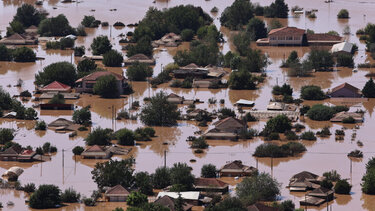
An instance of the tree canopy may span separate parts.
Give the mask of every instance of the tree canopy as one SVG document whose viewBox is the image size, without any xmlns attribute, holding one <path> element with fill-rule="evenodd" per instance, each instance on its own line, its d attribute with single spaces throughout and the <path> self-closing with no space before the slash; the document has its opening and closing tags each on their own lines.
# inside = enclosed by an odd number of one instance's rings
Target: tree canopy
<svg viewBox="0 0 375 211">
<path fill-rule="evenodd" d="M 17 9 L 17 12 L 13 19 L 14 20 L 19 22 L 26 28 L 32 25 L 38 26 L 41 21 L 45 18 L 45 15 L 41 14 L 33 5 L 29 4 L 23 4 L 22 6 Z"/>
<path fill-rule="evenodd" d="M 287 4 L 283 1 L 285 0 L 274 0 L 276 1 L 270 4 L 272 5 L 264 7 L 264 15 L 265 17 L 274 18 L 287 18 L 288 16 L 289 9 Z"/>
<path fill-rule="evenodd" d="M 54 36 L 64 36 L 75 33 L 75 30 L 69 25 L 69 21 L 67 19 L 65 15 L 61 14 L 60 15 L 42 20 L 39 25 L 38 29 L 38 33 L 42 36 L 49 36 L 47 37 Z"/>
<path fill-rule="evenodd" d="M 61 203 L 61 191 L 57 186 L 53 185 L 40 185 L 38 189 L 30 196 L 29 205 L 32 208 L 37 209 L 41 209 L 54 208 Z"/>
<path fill-rule="evenodd" d="M 292 128 L 291 123 L 291 122 L 287 116 L 283 115 L 279 115 L 275 117 L 268 120 L 262 133 L 266 136 L 272 133 L 282 133 Z"/>
<path fill-rule="evenodd" d="M 95 128 L 92 132 L 91 131 L 88 135 L 85 140 L 87 145 L 109 145 L 110 143 L 111 138 L 110 134 L 112 133 L 112 130 L 108 129 L 102 129 L 101 127 L 97 127 L 99 128 Z"/>
<path fill-rule="evenodd" d="M 35 76 L 35 83 L 38 85 L 42 85 L 44 86 L 56 81 L 72 86 L 74 86 L 77 75 L 75 66 L 68 62 L 57 62 L 49 65 L 44 68 L 42 72 L 37 73 Z"/>
<path fill-rule="evenodd" d="M 321 87 L 313 85 L 306 85 L 301 88 L 301 98 L 307 100 L 322 100 L 326 97 L 324 93 L 321 89 Z"/>
<path fill-rule="evenodd" d="M 167 96 L 164 92 L 160 92 L 155 95 L 156 96 L 151 97 L 150 102 L 143 107 L 141 114 L 141 120 L 144 124 L 154 126 L 162 126 L 175 125 L 180 115 L 180 113 L 178 110 L 176 105 L 171 103 L 167 101 Z"/>
<path fill-rule="evenodd" d="M 368 98 L 375 98 L 375 84 L 372 78 L 370 78 L 370 80 L 366 82 L 366 83 L 362 90 L 363 95 Z"/>
<path fill-rule="evenodd" d="M 91 45 L 92 53 L 95 55 L 99 55 L 104 54 L 112 49 L 112 46 L 107 36 L 102 36 L 95 37 L 92 44 Z"/>
<path fill-rule="evenodd" d="M 78 124 L 82 124 L 86 125 L 91 124 L 91 113 L 88 106 L 85 107 L 74 111 L 73 116 L 72 118 L 74 122 Z"/>
<path fill-rule="evenodd" d="M 245 25 L 249 22 L 250 19 L 254 17 L 254 8 L 251 2 L 246 0 L 235 0 L 232 5 L 226 8 L 223 12 L 220 18 L 221 25 L 225 26 L 231 29 L 238 29 Z"/>
<path fill-rule="evenodd" d="M 314 69 L 317 70 L 326 70 L 333 67 L 334 63 L 332 54 L 327 50 L 321 49 L 312 49 L 308 57 L 308 59 L 311 63 Z"/>
<path fill-rule="evenodd" d="M 246 31 L 250 34 L 253 40 L 257 40 L 261 38 L 267 37 L 267 29 L 265 25 L 264 21 L 263 21 L 258 18 L 255 17 L 251 19 L 250 20 L 246 27 Z"/>
<path fill-rule="evenodd" d="M 176 191 L 178 192 L 191 190 L 193 186 L 194 181 L 194 177 L 191 172 L 193 168 L 189 167 L 186 163 L 175 163 L 171 169 L 170 168 L 171 178 L 172 188 Z"/>
<path fill-rule="evenodd" d="M 31 48 L 25 47 L 18 47 L 20 48 L 16 48 L 13 52 L 13 58 L 15 62 L 34 62 L 36 59 L 36 54 Z"/>
<path fill-rule="evenodd" d="M 136 81 L 145 81 L 147 77 L 151 77 L 153 73 L 153 69 L 146 64 L 137 62 L 130 66 L 129 66 L 126 72 L 126 74 L 129 79 L 129 80 Z"/>
<path fill-rule="evenodd" d="M 110 50 L 103 54 L 103 64 L 108 67 L 121 67 L 123 62 L 123 58 L 122 54 L 115 50 Z"/>
<path fill-rule="evenodd" d="M 228 83 L 230 88 L 236 90 L 252 90 L 256 89 L 256 86 L 255 81 L 251 73 L 247 71 L 241 70 L 243 71 L 235 71 L 231 72 Z"/>
<path fill-rule="evenodd" d="M 206 178 L 216 178 L 216 176 L 217 170 L 215 165 L 211 164 L 206 164 L 202 166 L 201 171 L 201 177 Z"/>
<path fill-rule="evenodd" d="M 104 98 L 116 98 L 119 96 L 120 92 L 115 76 L 111 75 L 106 75 L 98 78 L 97 81 L 94 86 L 93 91 L 94 93 L 99 95 Z"/>
</svg>

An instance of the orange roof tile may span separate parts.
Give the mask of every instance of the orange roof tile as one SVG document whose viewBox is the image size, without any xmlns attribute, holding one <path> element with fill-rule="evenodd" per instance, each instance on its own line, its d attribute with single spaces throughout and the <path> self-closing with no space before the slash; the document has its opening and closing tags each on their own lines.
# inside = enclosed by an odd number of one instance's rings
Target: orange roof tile
<svg viewBox="0 0 375 211">
<path fill-rule="evenodd" d="M 71 89 L 71 87 L 65 84 L 61 83 L 57 81 L 55 81 L 47 85 L 40 89 L 43 91 L 57 90 L 62 91 L 66 91 Z"/>
<path fill-rule="evenodd" d="M 304 29 L 300 29 L 295 27 L 283 27 L 281 28 L 273 29 L 267 34 L 270 35 L 280 36 L 291 35 L 299 35 L 301 36 L 305 34 L 305 30 Z"/>
</svg>

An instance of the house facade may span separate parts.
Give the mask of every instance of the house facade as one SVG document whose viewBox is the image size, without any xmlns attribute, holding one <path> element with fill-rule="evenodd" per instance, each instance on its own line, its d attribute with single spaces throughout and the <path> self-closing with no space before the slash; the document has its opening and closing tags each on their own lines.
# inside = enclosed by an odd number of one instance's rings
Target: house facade
<svg viewBox="0 0 375 211">
<path fill-rule="evenodd" d="M 306 45 L 306 39 L 305 30 L 294 27 L 283 27 L 281 28 L 273 29 L 268 33 L 269 45 L 275 45 L 273 46 L 282 45 Z"/>
<path fill-rule="evenodd" d="M 332 89 L 332 90 L 329 95 L 330 95 L 331 98 L 358 98 L 362 97 L 362 93 L 361 93 L 360 89 L 357 88 L 347 83 L 344 83 L 340 85 Z"/>
<path fill-rule="evenodd" d="M 93 93 L 93 90 L 94 86 L 99 78 L 103 76 L 112 75 L 116 78 L 116 84 L 118 88 L 120 94 L 123 94 L 123 92 L 125 85 L 126 80 L 124 76 L 108 71 L 97 71 L 99 72 L 95 72 L 84 77 L 79 79 L 75 82 L 76 86 L 76 92 L 81 93 Z"/>
<path fill-rule="evenodd" d="M 85 159 L 107 159 L 111 157 L 112 153 L 108 150 L 102 147 L 97 145 L 94 145 L 89 147 L 83 152 L 82 152 L 81 156 Z"/>
<path fill-rule="evenodd" d="M 123 186 L 119 185 L 117 185 L 107 190 L 104 195 L 105 195 L 106 200 L 109 202 L 124 202 L 126 201 L 129 194 L 130 194 L 128 190 L 126 190 Z"/>
<path fill-rule="evenodd" d="M 252 176 L 258 173 L 258 169 L 251 166 L 247 166 L 242 164 L 242 161 L 238 160 L 235 160 L 235 161 L 225 164 L 219 171 L 220 178 L 221 177 L 233 177 Z"/>
</svg>

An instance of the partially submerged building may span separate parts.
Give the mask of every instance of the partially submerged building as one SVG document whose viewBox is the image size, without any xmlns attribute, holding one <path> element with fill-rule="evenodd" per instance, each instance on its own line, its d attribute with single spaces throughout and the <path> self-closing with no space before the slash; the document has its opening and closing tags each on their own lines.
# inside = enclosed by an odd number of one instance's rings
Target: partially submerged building
<svg viewBox="0 0 375 211">
<path fill-rule="evenodd" d="M 256 174 L 257 174 L 258 171 L 257 168 L 250 166 L 244 165 L 241 160 L 236 160 L 226 164 L 222 167 L 220 168 L 219 173 L 220 177 L 233 177 L 252 176 Z"/>
<path fill-rule="evenodd" d="M 163 46 L 168 47 L 177 47 L 180 43 L 182 40 L 180 35 L 176 35 L 176 34 L 171 32 L 166 34 L 160 39 L 152 42 L 152 46 L 155 47 Z"/>
<path fill-rule="evenodd" d="M 228 117 L 226 118 L 218 121 L 212 124 L 216 127 L 215 128 L 208 130 L 203 136 L 208 139 L 228 139 L 233 140 L 238 139 L 239 136 L 242 131 L 247 129 L 247 123 L 243 121 L 233 117 Z"/>
<path fill-rule="evenodd" d="M 90 146 L 83 151 L 81 155 L 84 159 L 109 159 L 112 155 L 113 154 L 109 150 L 104 147 L 96 145 L 92 145 L 94 146 Z"/>
<path fill-rule="evenodd" d="M 210 192 L 216 192 L 227 193 L 229 189 L 229 185 L 226 183 L 216 178 L 196 178 L 193 185 L 195 190 L 197 191 Z"/>
<path fill-rule="evenodd" d="M 346 54 L 350 54 L 352 53 L 353 45 L 353 44 L 346 41 L 340 43 L 338 43 L 332 46 L 331 50 L 329 51 L 334 55 Z"/>
<path fill-rule="evenodd" d="M 106 191 L 104 195 L 107 201 L 110 202 L 126 202 L 128 195 L 130 194 L 129 191 L 122 186 L 121 185 L 117 185 L 115 186 L 110 188 Z"/>
<path fill-rule="evenodd" d="M 159 199 L 165 196 L 167 196 L 171 198 L 176 199 L 180 196 L 185 202 L 192 205 L 197 206 L 200 204 L 200 198 L 201 196 L 199 191 L 187 191 L 185 192 L 159 192 L 157 196 L 157 199 Z"/>
<path fill-rule="evenodd" d="M 115 77 L 116 81 L 116 84 L 121 95 L 122 94 L 125 87 L 125 84 L 126 80 L 124 76 L 108 71 L 97 71 L 77 80 L 75 83 L 76 85 L 76 89 L 75 87 L 76 92 L 81 93 L 93 93 L 93 90 L 94 86 L 99 78 L 105 76 L 111 75 Z"/>
<path fill-rule="evenodd" d="M 71 86 L 67 85 L 57 81 L 55 81 L 45 86 L 38 89 L 40 92 L 44 93 L 53 92 L 54 94 L 57 93 L 66 93 L 71 92 Z"/>
<path fill-rule="evenodd" d="M 171 211 L 176 211 L 175 201 L 176 199 L 171 197 L 167 195 L 165 195 L 161 197 L 154 201 L 155 204 L 158 204 L 168 208 Z M 183 206 L 183 210 L 186 211 L 191 211 L 193 206 L 193 205 L 186 203 Z"/>
<path fill-rule="evenodd" d="M 288 185 L 290 191 L 300 191 L 304 192 L 308 190 L 312 190 L 320 187 L 320 185 L 309 181 L 303 178 L 297 178 L 299 179 L 295 179 L 291 181 L 290 180 L 289 187 Z"/>
<path fill-rule="evenodd" d="M 0 161 L 17 161 L 17 159 L 19 155 L 22 151 L 22 148 L 17 145 L 14 145 L 10 147 L 1 152 L 0 153 Z"/>
<path fill-rule="evenodd" d="M 4 37 L 4 38 L 0 40 L 0 44 L 9 45 L 35 45 L 39 42 L 38 41 L 37 37 L 30 34 L 20 34 L 16 33 L 8 37 Z"/>
<path fill-rule="evenodd" d="M 143 63 L 149 65 L 155 65 L 155 59 L 151 58 L 150 58 L 147 56 L 143 54 L 138 54 L 134 55 L 124 60 L 126 66 L 127 65 L 131 65 L 138 62 L 141 63 Z"/>
<path fill-rule="evenodd" d="M 356 87 L 355 87 L 348 83 L 344 83 L 340 85 L 333 88 L 333 89 L 328 92 L 328 95 L 332 98 L 358 98 L 362 97 L 362 93 L 361 90 Z"/>
<path fill-rule="evenodd" d="M 364 121 L 364 115 L 363 113 L 355 112 L 351 112 L 343 111 L 334 115 L 334 117 L 329 120 L 332 122 L 342 122 L 346 119 L 349 118 L 353 118 L 355 123 L 360 123 Z"/>
<path fill-rule="evenodd" d="M 189 77 L 196 78 L 206 78 L 209 72 L 207 68 L 200 67 L 197 65 L 193 63 L 190 64 L 173 71 L 173 74 L 175 78 L 185 78 Z"/>
</svg>

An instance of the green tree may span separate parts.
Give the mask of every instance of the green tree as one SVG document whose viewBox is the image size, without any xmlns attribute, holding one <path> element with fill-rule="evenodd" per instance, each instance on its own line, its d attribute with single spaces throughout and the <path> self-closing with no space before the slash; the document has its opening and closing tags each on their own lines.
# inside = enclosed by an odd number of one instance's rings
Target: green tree
<svg viewBox="0 0 375 211">
<path fill-rule="evenodd" d="M 239 32 L 239 33 L 233 36 L 232 39 L 233 44 L 236 48 L 236 49 L 241 56 L 246 56 L 250 47 L 251 40 L 254 40 L 255 38 L 255 34 L 253 35 L 249 33 L 251 32 Z"/>
<path fill-rule="evenodd" d="M 192 189 L 194 181 L 194 177 L 191 172 L 192 170 L 191 166 L 190 168 L 186 163 L 175 163 L 171 169 L 170 168 L 171 176 L 171 182 L 173 186 L 176 190 L 174 190 L 178 192 L 183 191 L 187 191 Z"/>
<path fill-rule="evenodd" d="M 230 197 L 226 198 L 222 201 L 216 204 L 212 207 L 207 209 L 207 211 L 247 211 L 246 207 L 245 207 L 240 199 L 236 197 Z"/>
<path fill-rule="evenodd" d="M 312 49 L 308 57 L 308 59 L 311 63 L 314 69 L 317 70 L 326 70 L 333 67 L 334 63 L 332 55 L 328 50 L 318 49 Z"/>
<path fill-rule="evenodd" d="M 74 203 L 79 202 L 80 198 L 81 197 L 79 193 L 72 188 L 69 188 L 67 189 L 63 192 L 61 194 L 61 201 L 65 203 Z"/>
<path fill-rule="evenodd" d="M 230 89 L 239 90 L 252 90 L 256 89 L 255 81 L 254 80 L 251 73 L 250 73 L 246 71 L 234 71 L 232 72 L 231 72 L 228 83 L 230 88 Z"/>
<path fill-rule="evenodd" d="M 93 25 L 95 21 L 96 20 L 94 16 L 86 16 L 86 14 L 81 22 L 81 26 L 82 25 L 85 27 L 93 27 Z"/>
<path fill-rule="evenodd" d="M 190 41 L 194 38 L 194 34 L 195 32 L 191 29 L 185 29 L 181 31 L 181 39 L 184 41 Z"/>
<path fill-rule="evenodd" d="M 270 7 L 265 7 L 264 10 L 264 14 L 266 17 L 283 18 L 287 18 L 288 16 L 288 11 L 289 13 L 288 5 L 283 1 L 285 0 L 274 0 L 276 1 L 269 6 Z"/>
<path fill-rule="evenodd" d="M 142 193 L 137 191 L 132 191 L 127 198 L 127 205 L 131 206 L 138 207 L 148 202 L 147 196 L 143 194 Z"/>
<path fill-rule="evenodd" d="M 35 52 L 31 49 L 27 47 L 18 47 L 20 48 L 16 48 L 13 52 L 13 58 L 15 62 L 34 62 L 36 60 L 36 56 Z"/>
<path fill-rule="evenodd" d="M 175 201 L 175 205 L 174 207 L 176 211 L 184 211 L 185 202 L 183 201 L 183 197 L 182 199 L 180 192 L 178 195 L 178 197 Z"/>
<path fill-rule="evenodd" d="M 57 62 L 49 65 L 44 68 L 42 72 L 37 73 L 35 76 L 35 83 L 38 85 L 47 85 L 55 81 L 57 81 L 68 85 L 73 86 L 77 77 L 76 70 L 76 69 L 71 63 L 67 62 Z"/>
<path fill-rule="evenodd" d="M 0 109 L 3 110 L 8 110 L 12 109 L 14 102 L 14 101 L 8 92 L 6 92 L 1 86 L 0 88 Z"/>
<path fill-rule="evenodd" d="M 311 85 L 306 85 L 301 88 L 301 98 L 307 100 L 322 100 L 326 97 L 324 93 L 319 86 Z"/>
<path fill-rule="evenodd" d="M 275 117 L 268 120 L 262 132 L 265 136 L 267 136 L 272 133 L 283 133 L 286 131 L 292 129 L 291 122 L 287 116 L 283 115 L 279 115 Z"/>
<path fill-rule="evenodd" d="M 314 104 L 309 110 L 306 115 L 310 118 L 310 119 L 320 121 L 325 121 L 329 120 L 333 117 L 334 113 L 334 112 L 331 107 L 320 104 Z"/>
<path fill-rule="evenodd" d="M 54 208 L 61 203 L 61 194 L 60 196 L 61 191 L 60 190 L 57 186 L 53 185 L 40 185 L 38 189 L 30 196 L 29 205 L 32 208 L 37 209 L 41 209 Z"/>
<path fill-rule="evenodd" d="M 338 180 L 335 185 L 334 187 L 335 193 L 340 194 L 350 194 L 350 193 L 352 186 L 345 180 Z"/>
<path fill-rule="evenodd" d="M 65 15 L 61 14 L 60 15 L 42 20 L 39 25 L 38 29 L 38 33 L 42 36 L 64 36 L 75 33 L 73 28 L 69 25 L 69 21 L 67 19 Z"/>
<path fill-rule="evenodd" d="M 171 185 L 171 179 L 170 181 L 171 176 L 170 169 L 166 167 L 158 167 L 155 171 L 155 173 L 151 175 L 152 179 L 152 183 L 154 188 L 158 189 L 162 189 L 170 185 Z"/>
<path fill-rule="evenodd" d="M 127 56 L 130 57 L 137 54 L 143 54 L 150 57 L 151 55 L 152 57 L 153 49 L 153 48 L 151 44 L 152 41 L 150 37 L 149 36 L 145 36 L 145 37 L 140 38 L 135 45 L 129 45 L 127 53 Z"/>
<path fill-rule="evenodd" d="M 135 137 L 134 132 L 128 129 L 124 128 L 119 130 L 116 133 L 116 137 L 118 141 L 118 144 L 128 146 L 134 146 L 135 142 Z"/>
<path fill-rule="evenodd" d="M 37 119 L 37 113 L 34 109 L 30 107 L 31 108 L 27 108 L 25 111 L 25 115 L 24 119 L 27 120 L 33 120 Z"/>
<path fill-rule="evenodd" d="M 59 93 L 57 94 L 56 94 L 49 100 L 48 104 L 65 104 L 65 102 L 64 95 L 63 95 Z"/>
<path fill-rule="evenodd" d="M 80 146 L 77 146 L 73 148 L 72 151 L 74 155 L 81 155 L 81 154 L 84 150 L 84 148 Z"/>
<path fill-rule="evenodd" d="M 108 67 L 120 67 L 122 66 L 123 58 L 122 54 L 115 50 L 110 50 L 103 54 L 103 64 Z"/>
<path fill-rule="evenodd" d="M 38 26 L 39 24 L 45 17 L 44 15 L 40 13 L 40 11 L 30 4 L 23 4 L 22 6 L 17 9 L 17 12 L 13 19 L 14 20 L 19 21 L 24 27 L 28 27 L 32 25 Z"/>
<path fill-rule="evenodd" d="M 264 21 L 261 20 L 255 17 L 251 19 L 247 25 L 246 30 L 248 32 L 253 35 L 253 40 L 257 40 L 261 38 L 267 37 L 267 29 L 265 26 L 265 25 Z"/>
<path fill-rule="evenodd" d="M 11 61 L 13 56 L 12 53 L 12 51 L 5 46 L 6 45 L 0 44 L 0 61 Z"/>
<path fill-rule="evenodd" d="M 293 91 L 293 90 L 290 85 L 289 85 L 285 83 L 281 86 L 281 87 L 277 85 L 273 87 L 272 94 L 277 95 L 292 95 Z"/>
<path fill-rule="evenodd" d="M 95 128 L 92 132 L 91 131 L 88 135 L 85 140 L 87 145 L 91 145 L 89 146 L 96 145 L 109 145 L 110 143 L 111 138 L 110 134 L 113 132 L 109 129 L 102 129 L 101 127 L 97 127 L 99 128 Z"/>
<path fill-rule="evenodd" d="M 146 64 L 137 62 L 130 66 L 129 66 L 126 72 L 127 77 L 131 80 L 134 81 L 145 81 L 147 77 L 151 77 L 153 73 L 153 69 Z"/>
<path fill-rule="evenodd" d="M 119 90 L 115 76 L 111 75 L 106 75 L 98 78 L 98 79 L 94 86 L 93 91 L 94 93 L 99 95 L 104 98 L 117 98 L 119 95 Z"/>
<path fill-rule="evenodd" d="M 337 66 L 348 67 L 354 67 L 354 63 L 353 56 L 352 54 L 339 54 L 337 57 Z"/>
<path fill-rule="evenodd" d="M 137 172 L 135 175 L 135 185 L 139 190 L 142 194 L 149 195 L 153 195 L 152 179 L 150 175 L 146 172 Z"/>
<path fill-rule="evenodd" d="M 242 0 L 235 0 L 232 5 L 226 8 L 223 12 L 220 18 L 221 25 L 225 26 L 231 29 L 238 29 L 245 25 L 249 22 L 250 19 L 254 17 L 253 12 L 254 12 L 254 8 L 251 2 L 250 1 Z"/>
<path fill-rule="evenodd" d="M 372 78 L 370 78 L 370 80 L 366 82 L 366 83 L 362 90 L 363 95 L 368 98 L 375 98 L 375 84 Z"/>
<path fill-rule="evenodd" d="M 133 166 L 136 161 L 132 158 L 121 160 L 110 160 L 106 162 L 102 163 L 97 163 L 94 168 L 91 172 L 92 178 L 100 189 L 106 186 L 111 187 L 118 185 L 121 185 L 126 188 L 132 187 L 134 180 L 133 172 L 134 172 Z"/>
<path fill-rule="evenodd" d="M 176 63 L 180 66 L 185 66 L 191 63 L 194 63 L 200 66 L 205 66 L 210 64 L 213 65 L 217 65 L 220 61 L 219 56 L 220 58 L 220 54 L 218 46 L 216 40 L 211 39 L 207 41 L 196 40 L 192 41 L 190 45 L 190 51 L 184 50 L 186 51 L 177 51 L 176 55 L 173 58 L 175 62 Z"/>
<path fill-rule="evenodd" d="M 84 59 L 80 61 L 79 60 L 77 67 L 78 74 L 79 73 L 90 73 L 90 72 L 95 70 L 97 67 L 97 65 L 96 65 L 94 60 L 88 59 Z"/>
<path fill-rule="evenodd" d="M 152 126 L 160 126 L 175 125 L 181 113 L 177 110 L 177 106 L 167 101 L 167 95 L 163 92 L 159 92 L 154 96 L 150 99 L 150 103 L 149 103 L 142 108 L 141 116 L 141 120 L 144 124 Z"/>
<path fill-rule="evenodd" d="M 218 170 L 217 170 L 215 165 L 211 164 L 206 164 L 202 166 L 201 171 L 201 177 L 206 178 L 216 178 L 216 175 Z"/>
<path fill-rule="evenodd" d="M 349 14 L 348 10 L 344 9 L 341 9 L 337 15 L 337 18 L 341 19 L 345 19 L 349 18 Z"/>
<path fill-rule="evenodd" d="M 92 45 L 91 43 L 91 48 L 94 55 L 99 55 L 104 54 L 112 49 L 112 46 L 107 36 L 99 36 L 95 38 L 94 39 Z"/>
<path fill-rule="evenodd" d="M 275 200 L 278 195 L 280 195 L 280 190 L 281 184 L 279 183 L 268 174 L 263 172 L 258 175 L 252 177 L 248 177 L 244 178 L 242 182 L 237 185 L 236 192 L 237 196 L 247 205 L 249 205 L 261 200 L 264 201 L 271 201 Z"/>
<path fill-rule="evenodd" d="M 16 33 L 21 34 L 23 34 L 25 31 L 23 24 L 21 22 L 14 20 L 13 21 L 9 23 L 10 27 L 7 27 L 7 34 L 5 35 L 10 36 Z"/>
<path fill-rule="evenodd" d="M 86 125 L 91 124 L 91 113 L 89 109 L 89 106 L 87 106 L 81 109 L 75 110 L 72 117 L 73 121 L 77 124 Z"/>
<path fill-rule="evenodd" d="M 7 143 L 13 140 L 14 138 L 14 131 L 13 129 L 5 128 L 0 128 L 0 144 L 2 144 L 2 145 Z"/>
</svg>

